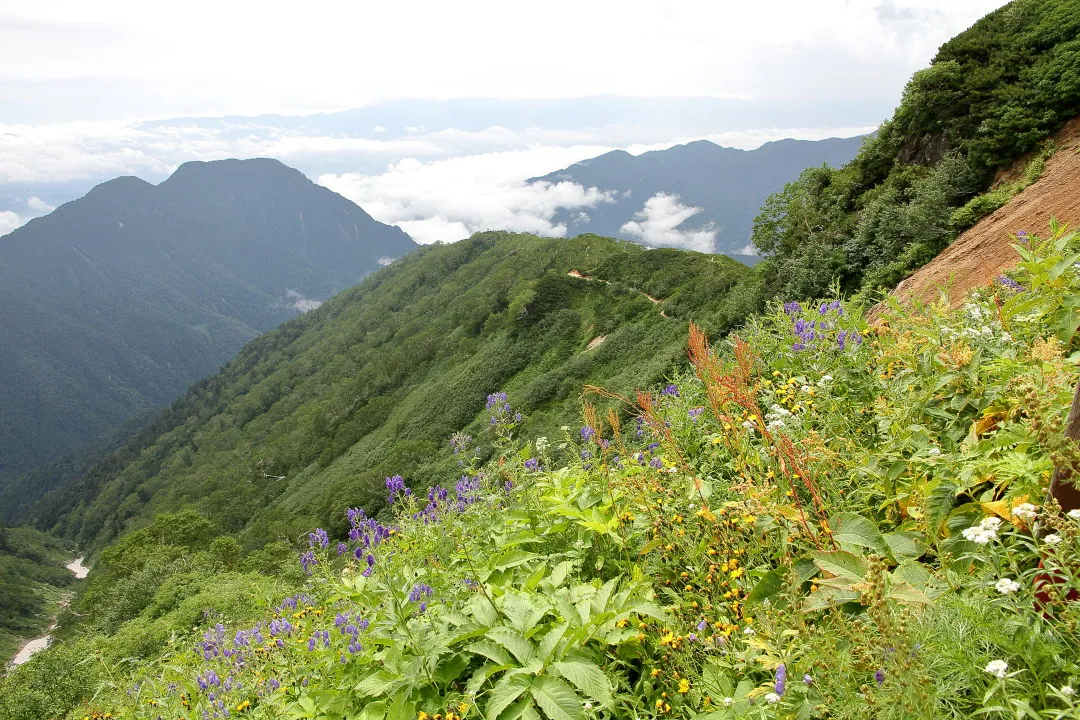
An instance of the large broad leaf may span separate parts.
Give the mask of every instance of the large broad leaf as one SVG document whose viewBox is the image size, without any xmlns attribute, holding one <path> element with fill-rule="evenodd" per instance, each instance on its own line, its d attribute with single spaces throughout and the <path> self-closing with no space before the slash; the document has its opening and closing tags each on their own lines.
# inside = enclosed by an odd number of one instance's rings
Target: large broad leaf
<svg viewBox="0 0 1080 720">
<path fill-rule="evenodd" d="M 842 549 L 855 552 L 865 549 L 883 556 L 889 556 L 889 548 L 877 525 L 869 519 L 854 513 L 840 513 L 831 518 L 829 524 L 833 531 L 833 537 Z"/>
<path fill-rule="evenodd" d="M 887 584 L 886 596 L 891 599 L 910 604 L 920 604 L 929 605 L 932 601 L 923 593 L 906 582 L 896 580 L 892 580 Z"/>
<path fill-rule="evenodd" d="M 811 555 L 816 566 L 826 574 L 848 582 L 852 584 L 862 582 L 865 576 L 867 569 L 865 560 L 848 551 L 840 550 L 831 552 L 819 551 L 813 551 Z"/>
<path fill-rule="evenodd" d="M 493 688 L 488 698 L 485 713 L 487 720 L 495 720 L 516 700 L 527 690 L 528 684 L 524 678 L 507 676 L 501 679 Z"/>
<path fill-rule="evenodd" d="M 912 532 L 898 531 L 887 533 L 883 537 L 889 548 L 891 556 L 898 564 L 907 560 L 919 558 L 923 553 L 923 549 L 919 542 L 921 538 L 920 534 Z"/>
<path fill-rule="evenodd" d="M 480 655 L 489 659 L 498 665 L 515 665 L 509 653 L 500 645 L 490 640 L 480 640 L 468 646 L 467 650 L 473 654 Z"/>
<path fill-rule="evenodd" d="M 569 627 L 567 623 L 563 622 L 549 629 L 539 643 L 537 654 L 540 660 L 546 663 L 551 661 L 555 655 L 557 647 L 565 635 Z"/>
<path fill-rule="evenodd" d="M 549 676 L 537 676 L 532 679 L 529 689 L 532 696 L 537 704 L 550 720 L 584 720 L 585 716 L 582 700 L 578 694 L 562 680 Z"/>
<path fill-rule="evenodd" d="M 811 593 L 804 601 L 802 608 L 803 612 L 812 612 L 840 606 L 859 599 L 860 593 L 852 590 L 829 587 L 819 587 L 817 591 Z"/>
<path fill-rule="evenodd" d="M 353 689 L 362 696 L 375 697 L 384 695 L 397 686 L 401 679 L 388 671 L 384 670 L 379 670 L 362 679 Z"/>
<path fill-rule="evenodd" d="M 758 604 L 766 600 L 771 600 L 777 597 L 784 588 L 784 575 L 774 569 L 768 572 L 759 580 L 746 598 L 746 603 L 751 605 Z"/>
<path fill-rule="evenodd" d="M 515 629 L 524 634 L 528 634 L 547 613 L 550 607 L 548 602 L 536 594 L 512 591 L 506 594 L 501 601 L 502 611 Z"/>
<path fill-rule="evenodd" d="M 487 637 L 500 645 L 508 651 L 523 665 L 527 664 L 535 655 L 533 646 L 521 633 L 504 626 L 498 626 L 487 632 Z"/>
<path fill-rule="evenodd" d="M 581 660 L 552 663 L 552 667 L 564 678 L 574 685 L 581 692 L 608 707 L 612 706 L 612 687 L 610 681 L 601 669 L 594 662 Z"/>
</svg>

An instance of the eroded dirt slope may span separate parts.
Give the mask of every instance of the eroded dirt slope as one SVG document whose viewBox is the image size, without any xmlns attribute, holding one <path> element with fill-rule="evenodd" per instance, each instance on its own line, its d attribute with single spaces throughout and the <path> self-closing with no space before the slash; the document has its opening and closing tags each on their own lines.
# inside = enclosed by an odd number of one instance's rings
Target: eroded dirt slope
<svg viewBox="0 0 1080 720">
<path fill-rule="evenodd" d="M 1002 207 L 963 233 L 935 259 L 900 284 L 893 293 L 902 301 L 917 300 L 925 302 L 938 299 L 941 288 L 947 287 L 951 304 L 958 305 L 969 290 L 987 285 L 1019 260 L 1011 246 L 1017 232 L 1023 230 L 1032 234 L 1045 235 L 1051 217 L 1076 228 L 1080 223 L 1080 118 L 1075 118 L 1054 136 L 1059 150 L 1048 160 L 1042 177 Z M 1008 175 L 1022 171 L 1027 159 L 1021 159 Z"/>
</svg>

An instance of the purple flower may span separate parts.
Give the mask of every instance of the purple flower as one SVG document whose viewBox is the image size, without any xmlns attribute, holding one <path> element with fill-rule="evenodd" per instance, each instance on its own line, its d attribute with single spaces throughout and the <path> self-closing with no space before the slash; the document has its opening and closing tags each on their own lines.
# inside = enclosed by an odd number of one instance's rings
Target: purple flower
<svg viewBox="0 0 1080 720">
<path fill-rule="evenodd" d="M 656 469 L 661 469 L 663 466 L 663 462 L 661 458 L 657 457 L 650 460 L 650 466 Z"/>
<path fill-rule="evenodd" d="M 433 589 L 429 586 L 423 583 L 418 583 L 412 590 L 409 596 L 409 600 L 414 603 L 419 601 L 424 597 L 431 597 L 433 594 Z"/>
<path fill-rule="evenodd" d="M 507 394 L 504 392 L 497 392 L 487 396 L 486 406 L 488 410 L 495 408 L 498 404 L 507 402 Z"/>
<path fill-rule="evenodd" d="M 317 547 L 324 548 L 328 547 L 329 543 L 328 535 L 325 530 L 318 528 L 313 532 L 309 534 L 309 547 L 313 548 Z"/>
<path fill-rule="evenodd" d="M 594 429 L 589 426 L 581 427 L 580 434 L 583 441 L 587 441 L 594 437 L 595 433 Z"/>
<path fill-rule="evenodd" d="M 1003 275 L 1002 275 L 997 278 L 997 282 L 1004 287 L 1018 293 L 1027 291 L 1026 290 L 1023 285 Z"/>
<path fill-rule="evenodd" d="M 386 478 L 385 485 L 389 492 L 387 502 L 389 504 L 393 504 L 396 496 L 400 493 L 403 497 L 407 497 L 411 495 L 411 490 L 405 486 L 403 479 L 399 474 L 391 477 Z"/>
<path fill-rule="evenodd" d="M 340 556 L 346 553 L 348 549 L 347 543 L 341 542 L 337 545 L 337 555 Z"/>
<path fill-rule="evenodd" d="M 777 695 L 783 696 L 785 692 L 786 688 L 787 673 L 785 664 L 781 663 L 777 668 L 775 675 L 774 691 L 775 691 Z"/>
<path fill-rule="evenodd" d="M 700 631 L 704 631 L 707 627 L 707 621 L 703 619 L 699 621 L 699 622 L 696 626 L 697 630 Z"/>
<path fill-rule="evenodd" d="M 803 309 L 800 303 L 792 301 L 793 302 L 788 302 L 783 305 L 784 312 L 790 316 L 802 313 Z"/>
<path fill-rule="evenodd" d="M 529 471 L 539 471 L 539 461 L 535 458 L 531 458 L 526 460 L 524 464 L 524 468 Z"/>
<path fill-rule="evenodd" d="M 661 395 L 676 397 L 680 396 L 677 386 L 673 384 L 670 384 L 661 391 Z"/>
<path fill-rule="evenodd" d="M 704 412 L 705 407 L 696 407 L 688 410 L 688 415 L 691 421 L 696 422 L 701 414 Z"/>
<path fill-rule="evenodd" d="M 813 684 L 813 677 L 809 674 L 804 674 L 802 681 L 805 685 L 809 686 Z"/>
<path fill-rule="evenodd" d="M 314 554 L 313 550 L 310 550 L 300 555 L 300 563 L 306 574 L 311 575 L 311 566 L 316 565 L 318 562 Z"/>
<path fill-rule="evenodd" d="M 1021 243 L 1026 244 L 1029 242 L 1028 232 L 1025 230 L 1021 230 L 1016 233 L 1017 237 Z"/>
<path fill-rule="evenodd" d="M 883 685 L 885 678 L 885 673 L 883 669 L 878 669 L 874 674 L 874 678 L 878 685 Z"/>
</svg>

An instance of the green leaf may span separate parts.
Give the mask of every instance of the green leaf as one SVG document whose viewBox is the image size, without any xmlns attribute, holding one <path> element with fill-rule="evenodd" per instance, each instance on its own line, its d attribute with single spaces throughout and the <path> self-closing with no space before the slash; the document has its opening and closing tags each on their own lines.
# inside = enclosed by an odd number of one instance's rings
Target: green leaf
<svg viewBox="0 0 1080 720">
<path fill-rule="evenodd" d="M 501 679 L 493 688 L 488 698 L 485 713 L 487 720 L 496 720 L 503 712 L 508 707 L 529 688 L 527 682 L 521 678 L 507 676 Z"/>
<path fill-rule="evenodd" d="M 898 564 L 908 559 L 915 559 L 919 557 L 923 554 L 923 550 L 917 540 L 921 537 L 918 533 L 897 531 L 895 532 L 886 533 L 883 537 L 889 548 L 891 556 Z"/>
<path fill-rule="evenodd" d="M 354 690 L 364 696 L 373 697 L 377 697 L 385 694 L 390 690 L 397 686 L 400 681 L 398 677 L 386 670 L 382 669 L 366 677 L 354 686 Z"/>
<path fill-rule="evenodd" d="M 383 720 L 387 712 L 387 705 L 386 701 L 380 701 L 367 703 L 359 715 L 355 716 L 357 720 Z"/>
<path fill-rule="evenodd" d="M 531 694 L 537 704 L 550 720 L 584 720 L 585 716 L 582 699 L 562 680 L 549 676 L 538 676 L 532 679 L 529 688 Z"/>
<path fill-rule="evenodd" d="M 520 633 L 504 626 L 498 626 L 487 632 L 487 637 L 500 645 L 508 651 L 523 665 L 533 659 L 535 655 L 533 645 Z"/>
<path fill-rule="evenodd" d="M 889 548 L 881 533 L 874 522 L 867 518 L 854 513 L 841 513 L 830 519 L 830 526 L 833 530 L 833 536 L 843 550 L 856 551 L 861 547 L 883 556 L 889 556 Z"/>
<path fill-rule="evenodd" d="M 556 662 L 551 665 L 558 673 L 586 695 L 597 700 L 603 705 L 609 708 L 612 704 L 612 686 L 609 680 L 600 667 L 590 661 L 577 660 L 577 661 Z"/>
<path fill-rule="evenodd" d="M 480 640 L 469 645 L 467 649 L 471 653 L 485 657 L 499 665 L 512 665 L 516 664 L 508 653 L 501 646 L 490 640 Z"/>
<path fill-rule="evenodd" d="M 546 663 L 552 660 L 560 640 L 564 637 L 569 626 L 564 622 L 549 629 L 539 643 L 537 654 L 540 660 Z"/>
<path fill-rule="evenodd" d="M 850 583 L 862 582 L 867 569 L 865 560 L 847 551 L 841 550 L 828 552 L 822 551 L 813 551 L 811 555 L 817 567 L 826 573 Z"/>
<path fill-rule="evenodd" d="M 812 612 L 842 605 L 859 599 L 860 595 L 857 591 L 825 586 L 820 586 L 818 590 L 808 595 L 803 604 L 802 608 L 803 612 Z"/>
<path fill-rule="evenodd" d="M 753 605 L 759 604 L 765 600 L 773 598 L 779 594 L 784 588 L 784 575 L 775 570 L 770 570 L 759 580 L 746 598 L 746 604 Z"/>
</svg>

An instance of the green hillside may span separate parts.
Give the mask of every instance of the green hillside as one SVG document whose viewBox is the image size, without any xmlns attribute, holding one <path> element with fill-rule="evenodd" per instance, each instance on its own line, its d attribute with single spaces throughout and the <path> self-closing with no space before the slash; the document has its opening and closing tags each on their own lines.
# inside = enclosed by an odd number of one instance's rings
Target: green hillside
<svg viewBox="0 0 1080 720">
<path fill-rule="evenodd" d="M 891 287 L 948 245 L 957 233 L 1006 202 L 1041 173 L 1041 158 L 1033 157 L 1023 180 L 991 187 L 995 172 L 1012 164 L 1022 153 L 1054 150 L 1039 145 L 1064 122 L 1080 114 L 1080 3 L 1076 0 L 1016 0 L 985 17 L 941 47 L 929 68 L 914 74 L 895 113 L 862 148 L 855 160 L 839 169 L 812 168 L 767 201 L 755 223 L 753 243 L 767 258 L 767 293 L 787 297 L 821 296 L 837 279 L 846 291 Z"/>
<path fill-rule="evenodd" d="M 25 527 L 6 527 L 0 522 L 0 665 L 15 653 L 23 639 L 40 635 L 49 624 L 58 608 L 56 604 L 64 591 L 75 583 L 74 575 L 64 567 L 72 558 L 72 550 L 60 541 L 41 532 Z"/>
<path fill-rule="evenodd" d="M 1060 233 L 1017 246 L 1025 261 L 1011 279 L 975 295 L 959 310 L 891 308 L 876 328 L 869 327 L 856 306 L 839 301 L 778 305 L 711 349 L 704 332 L 690 332 L 691 366 L 667 383 L 618 400 L 627 415 L 601 413 L 593 403 L 613 394 L 592 390 L 577 422 L 553 437 L 520 437 L 516 392 L 489 398 L 488 421 L 474 443 L 494 447 L 492 462 L 448 469 L 428 493 L 410 476 L 387 478 L 380 490 L 394 502 L 382 521 L 365 517 L 343 497 L 333 529 L 315 528 L 296 545 L 247 555 L 195 513 L 168 515 L 108 548 L 81 608 L 94 619 L 0 683 L 0 718 L 145 718 L 231 717 L 390 720 L 589 720 L 596 718 L 1080 719 L 1079 592 L 1080 511 L 1065 512 L 1044 498 L 1054 465 L 1076 456 L 1060 439 L 1077 369 L 1076 298 L 1080 296 L 1080 236 Z M 169 566 L 173 575 L 155 588 L 150 581 Z"/>
<path fill-rule="evenodd" d="M 128 445 L 93 468 L 82 480 L 39 504 L 37 523 L 97 549 L 126 530 L 145 524 L 157 512 L 195 507 L 250 548 L 276 539 L 293 539 L 313 522 L 337 522 L 342 502 L 376 511 L 384 501 L 383 478 L 405 473 L 424 486 L 457 467 L 446 440 L 456 431 L 479 435 L 487 393 L 504 388 L 529 418 L 518 432 L 552 435 L 578 411 L 581 386 L 591 383 L 626 391 L 656 382 L 685 361 L 683 348 L 689 317 L 718 333 L 746 314 L 730 291 L 747 269 L 728 258 L 670 250 L 652 250 L 590 235 L 566 241 L 490 232 L 453 245 L 424 247 L 314 310 L 253 341 L 218 375 L 202 381 Z"/>
</svg>

